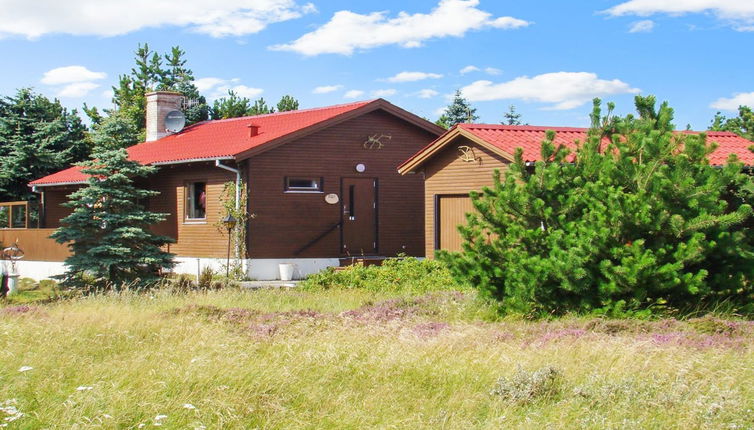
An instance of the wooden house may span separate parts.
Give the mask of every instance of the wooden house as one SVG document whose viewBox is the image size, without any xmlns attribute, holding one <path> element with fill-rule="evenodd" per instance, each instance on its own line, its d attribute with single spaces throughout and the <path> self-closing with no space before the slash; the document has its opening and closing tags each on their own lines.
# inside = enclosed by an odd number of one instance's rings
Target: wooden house
<svg viewBox="0 0 754 430">
<path fill-rule="evenodd" d="M 513 160 L 516 148 L 522 148 L 524 162 L 534 162 L 540 160 L 540 146 L 548 129 L 556 132 L 554 144 L 574 148 L 576 140 L 585 141 L 589 130 L 585 128 L 495 125 L 491 124 L 459 124 L 401 164 L 398 169 L 402 175 L 419 174 L 424 177 L 424 197 L 425 255 L 433 258 L 435 250 L 442 249 L 456 251 L 461 250 L 462 239 L 457 227 L 466 221 L 465 214 L 474 210 L 469 195 L 470 191 L 492 185 L 494 170 L 504 171 Z M 710 156 L 710 163 L 717 165 L 723 165 L 730 154 L 736 154 L 740 161 L 750 166 L 754 165 L 754 154 L 749 149 L 751 142 L 733 133 L 727 132 L 706 132 L 709 141 L 715 142 L 718 146 Z"/>
<path fill-rule="evenodd" d="M 274 280 L 278 275 L 278 263 L 293 263 L 299 276 L 339 264 L 342 258 L 363 256 L 386 257 L 403 253 L 415 256 L 424 256 L 423 183 L 420 176 L 400 176 L 396 169 L 398 164 L 439 136 L 443 129 L 382 99 L 320 108 L 197 123 L 171 134 L 165 123 L 168 114 L 180 109 L 181 97 L 177 93 L 155 92 L 147 95 L 147 142 L 128 148 L 129 158 L 159 169 L 144 185 L 161 193 L 146 203 L 150 210 L 169 214 L 167 219 L 154 227 L 154 231 L 176 239 L 168 250 L 177 256 L 179 272 L 196 273 L 199 267 L 210 265 L 220 268 L 225 262 L 228 236 L 218 224 L 223 215 L 221 195 L 226 183 L 245 184 L 248 191 L 248 212 L 254 216 L 248 223 L 246 264 L 249 278 Z M 41 231 L 34 240 L 39 243 L 70 211 L 60 205 L 72 191 L 88 179 L 76 166 L 34 181 L 30 184 L 41 196 Z M 68 251 L 59 247 L 43 255 L 27 256 L 26 261 L 44 259 L 55 264 L 41 271 L 39 277 L 62 271 L 62 261 Z M 12 233 L 0 238 L 6 242 L 12 241 Z"/>
</svg>

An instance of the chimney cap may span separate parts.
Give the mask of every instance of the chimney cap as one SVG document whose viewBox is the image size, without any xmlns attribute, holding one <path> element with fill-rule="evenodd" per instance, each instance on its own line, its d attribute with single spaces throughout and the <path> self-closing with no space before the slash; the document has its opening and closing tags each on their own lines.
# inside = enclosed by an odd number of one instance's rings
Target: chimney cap
<svg viewBox="0 0 754 430">
<path fill-rule="evenodd" d="M 153 91 L 145 93 L 145 97 L 147 97 L 157 95 L 179 96 L 183 97 L 183 94 L 179 92 L 173 91 L 160 90 L 158 91 Z"/>
</svg>

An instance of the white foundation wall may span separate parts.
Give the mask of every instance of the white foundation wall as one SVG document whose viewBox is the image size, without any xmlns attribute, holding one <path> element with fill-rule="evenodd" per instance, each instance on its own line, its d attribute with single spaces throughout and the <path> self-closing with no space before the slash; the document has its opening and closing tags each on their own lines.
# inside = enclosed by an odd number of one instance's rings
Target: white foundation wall
<svg viewBox="0 0 754 430">
<path fill-rule="evenodd" d="M 275 280 L 280 279 L 279 264 L 293 264 L 294 268 L 293 279 L 302 279 L 308 275 L 321 271 L 328 267 L 339 265 L 339 258 L 321 258 L 299 259 L 251 259 L 243 260 L 244 267 L 249 279 L 258 280 Z M 53 276 L 63 274 L 66 269 L 64 263 L 60 262 L 26 261 L 22 260 L 16 262 L 16 270 L 22 278 L 31 278 L 35 280 L 49 279 Z M 175 257 L 176 265 L 173 270 L 174 273 L 197 275 L 206 267 L 211 267 L 217 273 L 224 274 L 226 263 L 226 259 L 207 258 Z M 0 260 L 0 267 L 3 273 L 11 273 L 10 261 Z"/>
</svg>

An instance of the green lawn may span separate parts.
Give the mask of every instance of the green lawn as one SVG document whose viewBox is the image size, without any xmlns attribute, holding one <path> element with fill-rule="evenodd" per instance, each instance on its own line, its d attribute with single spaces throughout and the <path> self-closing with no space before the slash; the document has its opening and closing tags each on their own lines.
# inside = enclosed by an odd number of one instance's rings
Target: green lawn
<svg viewBox="0 0 754 430">
<path fill-rule="evenodd" d="M 449 291 L 415 295 L 336 289 L 316 291 L 224 291 L 182 294 L 167 293 L 104 295 L 39 305 L 0 304 L 0 424 L 12 428 L 208 428 L 425 428 L 429 429 L 504 428 L 678 428 L 754 429 L 754 322 L 715 319 L 636 321 L 568 318 L 534 322 L 500 319 L 490 305 L 481 302 L 470 293 Z"/>
</svg>

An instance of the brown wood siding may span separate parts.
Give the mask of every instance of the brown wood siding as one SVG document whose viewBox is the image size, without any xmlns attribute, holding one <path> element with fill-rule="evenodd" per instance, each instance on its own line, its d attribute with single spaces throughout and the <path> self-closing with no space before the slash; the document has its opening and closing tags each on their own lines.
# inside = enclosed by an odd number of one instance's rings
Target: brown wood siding
<svg viewBox="0 0 754 430">
<path fill-rule="evenodd" d="M 168 214 L 166 220 L 153 226 L 152 232 L 171 237 L 177 241 L 168 247 L 169 251 L 179 256 L 188 257 L 200 257 L 225 258 L 227 247 L 227 234 L 218 230 L 215 224 L 222 218 L 221 195 L 224 184 L 229 181 L 235 181 L 235 175 L 210 163 L 196 163 L 187 165 L 161 166 L 156 174 L 138 184 L 139 186 L 159 191 L 160 195 L 150 198 L 147 203 L 149 210 Z M 185 187 L 189 182 L 207 182 L 206 195 L 206 220 L 185 222 Z M 67 195 L 75 190 L 71 188 L 48 188 L 45 192 L 45 201 L 46 205 L 45 220 L 46 227 L 55 228 L 60 227 L 60 220 L 72 211 L 59 205 L 67 200 Z"/>
<path fill-rule="evenodd" d="M 448 144 L 442 151 L 426 162 L 424 167 L 425 185 L 425 252 L 428 257 L 434 257 L 436 237 L 435 229 L 436 219 L 436 202 L 437 196 L 446 195 L 462 195 L 492 184 L 493 173 L 495 169 L 505 170 L 509 164 L 509 161 L 463 137 L 459 138 Z M 461 161 L 457 148 L 462 145 L 473 147 L 474 155 L 479 161 L 471 162 Z"/>
<path fill-rule="evenodd" d="M 227 250 L 227 233 L 219 230 L 216 225 L 223 216 L 221 197 L 224 183 L 235 180 L 235 175 L 208 163 L 197 163 L 188 165 L 160 166 L 157 174 L 150 178 L 149 188 L 161 192 L 158 196 L 149 199 L 148 206 L 151 211 L 169 214 L 165 221 L 155 225 L 152 229 L 155 233 L 173 237 L 177 242 L 170 245 L 169 251 L 181 257 L 198 257 L 225 258 Z M 185 191 L 189 182 L 206 182 L 206 221 L 185 221 Z"/>
<path fill-rule="evenodd" d="M 67 245 L 59 244 L 48 237 L 56 230 L 52 228 L 36 229 L 0 229 L 0 246 L 5 247 L 13 245 L 17 241 L 18 247 L 24 251 L 24 261 L 54 261 L 58 262 L 63 261 L 70 255 Z"/>
<path fill-rule="evenodd" d="M 377 178 L 377 255 L 392 256 L 402 252 L 417 256 L 423 256 L 424 221 L 422 216 L 423 182 L 420 175 L 400 176 L 397 172 L 398 165 L 437 137 L 432 134 L 382 111 L 374 111 L 294 141 L 249 159 L 247 166 L 250 195 L 250 211 L 257 216 L 250 221 L 249 250 L 253 258 L 288 258 L 337 257 L 341 255 L 341 230 L 335 229 L 300 254 L 295 254 L 299 249 L 341 221 L 342 201 L 341 178 L 356 177 Z M 323 193 L 283 193 L 285 176 L 323 178 Z M 391 135 L 391 140 L 383 139 L 383 149 L 365 149 L 362 144 L 373 134 Z M 324 195 L 334 193 L 341 197 L 339 204 L 330 205 L 324 201 Z M 360 162 L 366 165 L 365 173 L 357 173 L 354 166 Z"/>
</svg>

